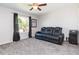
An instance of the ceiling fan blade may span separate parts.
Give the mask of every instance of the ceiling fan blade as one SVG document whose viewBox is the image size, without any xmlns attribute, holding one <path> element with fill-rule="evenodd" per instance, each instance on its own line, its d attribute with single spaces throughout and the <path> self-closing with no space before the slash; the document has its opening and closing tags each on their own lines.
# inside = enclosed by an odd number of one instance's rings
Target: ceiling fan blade
<svg viewBox="0 0 79 59">
<path fill-rule="evenodd" d="M 41 10 L 38 6 L 38 10 L 41 11 Z"/>
<path fill-rule="evenodd" d="M 42 4 L 39 4 L 39 6 L 46 6 L 48 4 L 46 3 Z"/>
<path fill-rule="evenodd" d="M 33 8 L 33 7 L 29 10 L 31 11 Z"/>
</svg>

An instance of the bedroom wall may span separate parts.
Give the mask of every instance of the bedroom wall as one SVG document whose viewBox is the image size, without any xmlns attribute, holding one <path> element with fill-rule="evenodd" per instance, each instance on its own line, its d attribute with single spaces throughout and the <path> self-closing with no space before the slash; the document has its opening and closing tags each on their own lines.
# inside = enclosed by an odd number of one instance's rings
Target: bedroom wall
<svg viewBox="0 0 79 59">
<path fill-rule="evenodd" d="M 13 36 L 13 14 L 9 12 L 11 12 L 12 11 L 5 8 L 0 7 L 0 45 L 3 44 L 7 43 L 12 42 Z"/>
<path fill-rule="evenodd" d="M 49 13 L 45 14 L 40 17 L 38 23 L 39 21 L 38 26 L 39 26 L 38 30 L 40 30 L 42 26 L 43 27 L 50 27 L 48 26 L 53 27 L 62 27 L 63 29 L 63 33 L 65 34 L 65 38 L 68 37 L 69 31 L 70 30 L 78 29 L 78 16 L 77 18 L 78 14 L 77 15 L 78 11 L 77 12 L 78 8 L 75 6 L 66 6 L 59 9 L 54 10 L 56 11 L 52 11 Z"/>
<path fill-rule="evenodd" d="M 77 11 L 78 11 L 77 15 L 78 14 L 77 18 L 78 16 L 78 22 L 77 20 L 78 26 L 78 32 L 79 30 L 79 6 Z M 78 44 L 79 42 L 79 31 L 78 33 Z"/>
</svg>

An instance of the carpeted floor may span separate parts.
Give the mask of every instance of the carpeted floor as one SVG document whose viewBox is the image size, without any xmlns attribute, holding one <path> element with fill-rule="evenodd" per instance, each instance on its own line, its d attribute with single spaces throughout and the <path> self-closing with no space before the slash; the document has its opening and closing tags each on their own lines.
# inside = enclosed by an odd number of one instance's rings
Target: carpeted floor
<svg viewBox="0 0 79 59">
<path fill-rule="evenodd" d="M 16 42 L 5 44 L 0 46 L 0 55 L 79 55 L 79 45 L 74 45 L 67 43 L 69 42 L 64 42 L 63 45 L 59 45 L 52 43 L 40 40 L 33 38 L 29 39 L 27 39 Z"/>
</svg>

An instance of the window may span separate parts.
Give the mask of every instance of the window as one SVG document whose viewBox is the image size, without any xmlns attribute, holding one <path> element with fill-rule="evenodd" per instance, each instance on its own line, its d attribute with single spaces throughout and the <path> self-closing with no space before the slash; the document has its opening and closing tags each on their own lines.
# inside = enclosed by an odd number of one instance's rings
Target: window
<svg viewBox="0 0 79 59">
<path fill-rule="evenodd" d="M 19 28 L 19 32 L 28 32 L 29 28 L 29 21 L 28 17 L 26 17 L 18 16 L 18 20 Z"/>
</svg>

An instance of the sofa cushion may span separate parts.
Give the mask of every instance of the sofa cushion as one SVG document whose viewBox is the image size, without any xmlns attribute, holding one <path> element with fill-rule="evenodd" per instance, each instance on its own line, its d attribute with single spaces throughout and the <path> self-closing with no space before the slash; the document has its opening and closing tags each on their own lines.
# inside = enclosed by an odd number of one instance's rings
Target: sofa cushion
<svg viewBox="0 0 79 59">
<path fill-rule="evenodd" d="M 47 33 L 51 34 L 52 32 L 52 28 L 51 27 L 47 27 L 46 32 Z"/>
<path fill-rule="evenodd" d="M 46 35 L 48 38 L 53 39 L 57 39 L 58 41 L 59 37 L 58 36 Z"/>
<path fill-rule="evenodd" d="M 52 27 L 45 27 L 41 28 L 41 31 L 42 33 L 52 35 L 53 34 L 52 29 Z"/>
<path fill-rule="evenodd" d="M 58 27 L 56 27 L 54 31 L 53 29 L 54 35 L 60 35 L 62 32 L 62 28 Z"/>
<path fill-rule="evenodd" d="M 60 27 L 57 27 L 54 29 L 60 32 L 58 33 L 62 33 L 62 28 Z"/>
<path fill-rule="evenodd" d="M 46 31 L 46 27 L 42 27 L 44 28 L 41 28 L 41 32 L 45 32 Z"/>
</svg>

